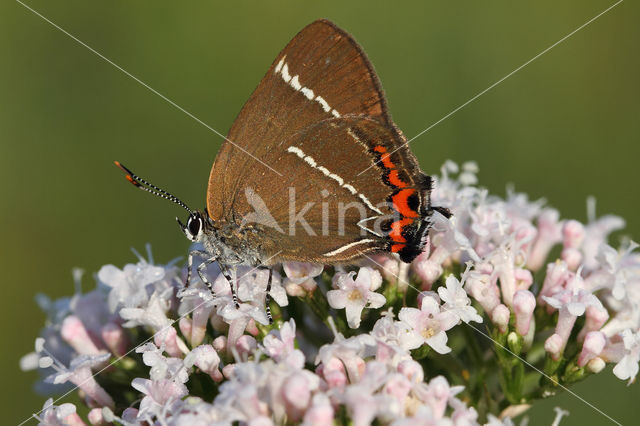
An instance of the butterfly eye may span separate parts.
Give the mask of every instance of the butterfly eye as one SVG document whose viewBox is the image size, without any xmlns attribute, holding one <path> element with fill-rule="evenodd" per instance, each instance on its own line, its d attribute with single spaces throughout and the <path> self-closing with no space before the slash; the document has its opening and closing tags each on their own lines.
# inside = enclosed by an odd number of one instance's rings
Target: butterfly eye
<svg viewBox="0 0 640 426">
<path fill-rule="evenodd" d="M 190 215 L 187 225 L 189 232 L 193 237 L 197 236 L 200 230 L 201 226 L 201 220 L 199 217 L 191 216 Z"/>
</svg>

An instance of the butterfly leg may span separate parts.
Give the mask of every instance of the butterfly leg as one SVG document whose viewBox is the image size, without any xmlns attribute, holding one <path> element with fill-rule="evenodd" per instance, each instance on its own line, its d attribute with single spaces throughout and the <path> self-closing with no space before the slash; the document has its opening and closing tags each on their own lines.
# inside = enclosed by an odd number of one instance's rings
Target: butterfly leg
<svg viewBox="0 0 640 426">
<path fill-rule="evenodd" d="M 207 266 L 216 261 L 216 258 L 209 258 L 203 262 L 197 267 L 197 271 L 202 281 L 206 284 L 212 295 L 213 296 L 215 297 L 215 293 L 213 289 L 212 284 L 209 280 L 205 273 L 205 270 Z"/>
<path fill-rule="evenodd" d="M 232 297 L 233 302 L 237 310 L 238 308 L 239 310 L 239 305 L 237 296 L 235 288 L 235 279 L 236 271 L 234 267 L 233 270 L 233 275 L 234 277 L 232 278 L 226 265 L 220 265 L 221 272 L 226 279 L 229 283 L 231 289 Z"/>
<path fill-rule="evenodd" d="M 211 256 L 207 252 L 200 250 L 193 250 L 188 253 L 187 271 L 187 275 L 184 287 L 187 288 L 189 287 L 191 280 L 193 261 L 194 257 L 208 258 Z"/>
<path fill-rule="evenodd" d="M 271 289 L 272 279 L 273 272 L 271 268 L 269 268 L 269 273 L 267 285 L 266 289 L 265 302 L 265 308 L 269 323 L 269 324 L 273 324 L 273 320 L 270 308 L 271 297 L 270 294 Z"/>
</svg>

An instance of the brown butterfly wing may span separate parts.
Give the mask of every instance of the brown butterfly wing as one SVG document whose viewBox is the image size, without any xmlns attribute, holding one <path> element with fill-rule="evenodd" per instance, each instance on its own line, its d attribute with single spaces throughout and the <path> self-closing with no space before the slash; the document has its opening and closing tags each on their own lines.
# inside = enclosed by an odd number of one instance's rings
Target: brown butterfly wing
<svg viewBox="0 0 640 426">
<path fill-rule="evenodd" d="M 381 86 L 370 63 L 362 50 L 351 36 L 327 20 L 320 20 L 312 23 L 297 34 L 276 58 L 274 62 L 237 117 L 227 137 L 235 144 L 225 142 L 218 153 L 210 175 L 207 199 L 208 212 L 215 221 L 224 217 L 242 179 L 241 175 L 258 170 L 265 176 L 275 173 L 246 153 L 250 153 L 261 160 L 267 151 L 273 147 L 274 142 L 320 121 L 340 115 L 353 114 L 362 114 L 379 120 L 390 127 L 397 137 L 401 137 L 389 117 Z M 284 174 L 274 163 L 269 165 Z"/>
<path fill-rule="evenodd" d="M 299 33 L 278 56 L 238 116 L 229 133 L 229 138 L 242 149 L 225 141 L 214 163 L 210 176 L 207 201 L 209 214 L 215 220 L 252 230 L 247 238 L 268 256 L 280 252 L 279 260 L 299 260 L 326 263 L 344 262 L 375 250 L 390 250 L 399 253 L 404 260 L 413 258 L 421 247 L 427 225 L 424 219 L 429 207 L 430 181 L 420 170 L 414 156 L 404 144 L 406 139 L 391 121 L 380 85 L 371 65 L 360 48 L 350 36 L 325 20 L 314 22 Z M 361 209 L 344 210 L 343 227 L 339 229 L 335 213 L 339 203 L 363 206 L 367 218 L 391 217 L 380 230 L 366 231 L 358 224 L 362 218 Z M 292 225 L 290 191 L 295 192 L 296 202 L 293 215 L 309 202 L 315 205 L 303 216 L 311 232 L 299 223 Z M 255 213 L 257 205 L 269 214 L 258 218 L 258 224 L 247 223 L 245 219 Z M 332 209 L 327 233 L 322 206 L 324 202 Z M 275 173 L 246 153 L 252 154 L 279 172 Z"/>
<path fill-rule="evenodd" d="M 425 186 L 425 177 L 420 171 L 414 156 L 405 148 L 391 154 L 378 164 L 380 151 L 391 152 L 397 147 L 393 132 L 376 120 L 363 116 L 349 115 L 317 123 L 278 143 L 262 159 L 277 165 L 288 172 L 282 177 L 251 174 L 243 181 L 231 207 L 236 224 L 243 224 L 243 219 L 258 212 L 259 223 L 244 220 L 245 229 L 251 229 L 267 258 L 277 254 L 278 260 L 295 260 L 322 263 L 343 263 L 373 251 L 400 251 L 410 244 L 418 244 L 427 223 L 423 220 L 429 207 L 429 187 Z M 393 164 L 394 176 L 390 179 L 384 179 L 385 165 Z M 411 192 L 407 197 L 397 197 L 403 193 Z"/>
</svg>

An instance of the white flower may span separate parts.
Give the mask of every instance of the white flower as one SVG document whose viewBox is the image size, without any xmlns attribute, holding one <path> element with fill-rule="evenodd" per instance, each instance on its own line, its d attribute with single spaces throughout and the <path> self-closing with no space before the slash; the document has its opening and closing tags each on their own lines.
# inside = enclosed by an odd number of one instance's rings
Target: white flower
<svg viewBox="0 0 640 426">
<path fill-rule="evenodd" d="M 370 334 L 361 334 L 346 339 L 341 335 L 337 334 L 334 343 L 322 345 L 319 349 L 315 360 L 316 364 L 322 363 L 324 366 L 331 364 L 334 359 L 341 361 L 351 382 L 357 382 L 362 374 L 362 368 L 364 364 L 363 358 L 375 355 L 378 346 L 376 341 Z"/>
<path fill-rule="evenodd" d="M 456 395 L 464 390 L 464 386 L 450 386 L 447 380 L 442 376 L 437 376 L 430 381 L 429 384 L 421 383 L 416 390 L 419 399 L 425 402 L 431 409 L 435 418 L 441 418 L 443 417 L 449 401 L 453 400 Z"/>
<path fill-rule="evenodd" d="M 150 378 L 154 381 L 166 380 L 173 380 L 182 383 L 186 383 L 189 377 L 181 358 L 165 357 L 160 349 L 153 343 L 147 343 L 135 349 L 137 353 L 143 353 L 143 363 L 151 368 L 149 374 Z"/>
<path fill-rule="evenodd" d="M 182 383 L 167 379 L 163 380 L 155 381 L 140 378 L 136 378 L 131 383 L 132 387 L 145 395 L 140 403 L 138 418 L 145 419 L 149 416 L 154 416 L 163 417 L 168 413 L 175 411 L 176 402 L 179 402 L 182 397 L 188 394 L 186 386 Z"/>
<path fill-rule="evenodd" d="M 110 358 L 111 354 L 105 354 L 101 355 L 81 355 L 73 359 L 69 367 L 56 363 L 51 365 L 57 372 L 47 377 L 46 381 L 55 384 L 60 384 L 69 381 L 82 390 L 93 400 L 100 406 L 114 407 L 114 402 L 110 395 L 98 384 L 93 375 L 91 369 L 95 367 L 101 366 Z"/>
<path fill-rule="evenodd" d="M 634 303 L 640 303 L 640 254 L 633 251 L 640 246 L 634 242 L 630 242 L 629 246 L 624 250 L 617 251 L 612 247 L 606 244 L 602 244 L 599 249 L 596 259 L 600 262 L 601 268 L 593 272 L 586 281 L 589 287 L 595 290 L 602 288 L 609 288 L 614 298 L 618 301 L 622 301 L 626 298 L 630 298 Z"/>
<path fill-rule="evenodd" d="M 150 327 L 152 330 L 157 331 L 171 324 L 171 320 L 167 318 L 166 313 L 170 306 L 170 298 L 173 293 L 173 289 L 168 289 L 162 292 L 155 291 L 152 295 L 148 303 L 142 308 L 122 308 L 119 315 L 127 322 L 122 325 L 125 327 L 133 327 L 141 325 Z"/>
<path fill-rule="evenodd" d="M 588 201 L 588 214 L 589 222 L 585 228 L 584 240 L 581 248 L 584 254 L 584 265 L 587 270 L 592 270 L 597 269 L 599 261 L 596 259 L 601 246 L 607 243 L 607 238 L 610 233 L 625 227 L 625 220 L 615 215 L 606 215 L 596 219 L 595 206 L 595 199 L 591 197 Z"/>
<path fill-rule="evenodd" d="M 438 293 L 441 299 L 445 302 L 442 308 L 457 315 L 460 320 L 466 323 L 473 321 L 480 323 L 483 321 L 481 316 L 477 312 L 475 308 L 471 305 L 471 301 L 468 297 L 460 281 L 452 274 L 446 278 L 446 287 L 438 287 Z"/>
<path fill-rule="evenodd" d="M 254 302 L 258 304 L 262 303 L 266 295 L 266 289 L 268 282 L 269 270 L 245 267 L 241 267 L 237 269 L 238 280 L 237 287 L 239 299 L 246 302 Z M 288 306 L 288 301 L 287 295 L 281 281 L 280 274 L 276 271 L 271 271 L 272 277 L 270 296 L 280 306 Z"/>
<path fill-rule="evenodd" d="M 559 311 L 555 332 L 548 340 L 550 352 L 553 358 L 557 360 L 562 354 L 569 338 L 577 317 L 584 315 L 588 306 L 594 306 L 600 309 L 604 309 L 599 299 L 594 295 L 587 291 L 575 288 L 572 290 L 562 290 L 555 293 L 552 297 L 542 296 L 545 302 Z"/>
<path fill-rule="evenodd" d="M 404 351 L 408 351 L 411 349 L 415 348 L 409 325 L 407 323 L 400 321 L 394 321 L 392 311 L 390 315 L 385 315 L 382 317 L 375 323 L 370 335 L 374 337 L 379 341 L 389 345 L 393 348 L 397 347 Z"/>
<path fill-rule="evenodd" d="M 334 426 L 334 410 L 328 397 L 328 396 L 322 393 L 316 393 L 313 398 L 310 406 L 306 412 L 303 421 L 303 426 Z"/>
<path fill-rule="evenodd" d="M 38 426 L 68 426 L 85 425 L 76 413 L 76 408 L 74 404 L 70 403 L 61 404 L 60 406 L 55 406 L 53 403 L 53 398 L 48 398 L 44 404 L 42 410 L 37 418 L 39 421 Z"/>
<path fill-rule="evenodd" d="M 200 345 L 192 350 L 189 354 L 186 355 L 183 362 L 186 368 L 190 368 L 195 365 L 201 370 L 211 376 L 216 381 L 222 380 L 222 375 L 218 369 L 220 362 L 220 357 L 212 345 Z"/>
<path fill-rule="evenodd" d="M 304 354 L 299 350 L 295 349 L 296 325 L 293 318 L 287 322 L 283 323 L 279 330 L 272 330 L 263 340 L 264 349 L 266 354 L 272 358 L 277 362 L 285 362 L 295 368 L 301 369 L 304 365 Z"/>
<path fill-rule="evenodd" d="M 382 282 L 382 278 L 379 272 L 369 267 L 361 267 L 355 280 L 353 277 L 356 272 L 342 273 L 336 273 L 334 280 L 334 285 L 338 289 L 327 291 L 327 299 L 330 306 L 335 309 L 345 309 L 348 325 L 352 328 L 358 328 L 361 321 L 361 312 L 365 307 L 372 308 L 378 308 L 384 305 L 386 301 L 384 296 L 374 291 L 380 287 Z"/>
<path fill-rule="evenodd" d="M 283 265 L 283 269 L 287 277 L 284 283 L 287 293 L 292 296 L 303 296 L 308 292 L 314 291 L 317 285 L 314 279 L 322 273 L 324 266 L 316 264 L 301 262 L 285 262 Z"/>
<path fill-rule="evenodd" d="M 638 363 L 640 360 L 640 333 L 635 333 L 628 329 L 622 332 L 621 335 L 623 339 L 624 347 L 624 355 L 616 365 L 613 370 L 613 372 L 619 379 L 624 380 L 629 379 L 629 384 L 634 381 L 639 369 Z"/>
<path fill-rule="evenodd" d="M 110 309 L 113 313 L 121 306 L 132 308 L 146 305 L 149 295 L 147 289 L 147 285 L 163 280 L 165 277 L 165 268 L 153 265 L 143 260 L 136 264 L 128 264 L 121 270 L 112 265 L 106 265 L 102 267 L 98 273 L 98 279 L 111 288 L 108 299 Z"/>
<path fill-rule="evenodd" d="M 387 366 L 381 362 L 371 361 L 365 365 L 363 374 L 359 382 L 346 387 L 344 391 L 339 397 L 341 402 L 346 405 L 350 413 L 354 425 L 369 425 L 378 414 L 388 409 L 393 408 L 391 404 L 395 402 L 395 398 L 376 392 L 383 386 L 387 379 L 388 375 Z M 393 411 L 398 415 L 401 407 L 395 406 Z"/>
<path fill-rule="evenodd" d="M 440 306 L 435 297 L 428 295 L 423 298 L 420 309 L 406 307 L 401 309 L 399 315 L 399 319 L 407 324 L 411 329 L 410 335 L 411 337 L 411 349 L 417 348 L 426 343 L 437 352 L 443 354 L 452 351 L 446 344 L 448 339 L 445 332 L 458 323 L 459 319 L 453 312 L 440 310 Z"/>
</svg>

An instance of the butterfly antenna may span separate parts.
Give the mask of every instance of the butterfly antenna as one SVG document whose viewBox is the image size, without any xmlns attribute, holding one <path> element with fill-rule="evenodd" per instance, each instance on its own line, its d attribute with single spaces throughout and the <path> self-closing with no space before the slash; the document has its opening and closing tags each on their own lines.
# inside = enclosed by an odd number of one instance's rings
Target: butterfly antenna
<svg viewBox="0 0 640 426">
<path fill-rule="evenodd" d="M 175 196 L 160 188 L 150 183 L 144 179 L 136 175 L 118 161 L 114 161 L 114 164 L 126 173 L 126 179 L 135 186 L 140 189 L 162 198 L 166 199 L 175 203 L 186 209 L 189 213 L 193 214 L 193 211 L 183 202 Z"/>
</svg>

